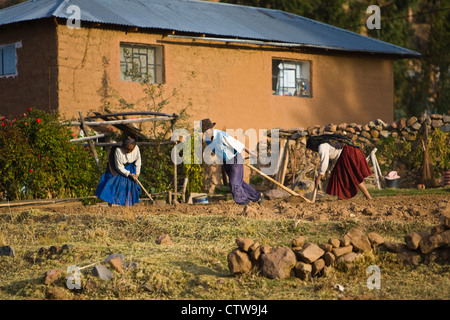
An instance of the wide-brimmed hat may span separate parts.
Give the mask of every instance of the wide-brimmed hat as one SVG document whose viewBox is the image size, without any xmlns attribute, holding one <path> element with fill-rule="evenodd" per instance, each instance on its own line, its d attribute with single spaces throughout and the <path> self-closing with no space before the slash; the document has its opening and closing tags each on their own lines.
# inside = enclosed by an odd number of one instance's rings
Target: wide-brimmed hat
<svg viewBox="0 0 450 320">
<path fill-rule="evenodd" d="M 201 123 L 202 133 L 203 133 L 207 130 L 215 126 L 216 123 L 211 122 L 211 120 L 209 119 L 203 119 L 202 121 L 201 119 Z"/>
<path fill-rule="evenodd" d="M 385 178 L 389 180 L 392 180 L 400 178 L 400 175 L 399 177 L 397 171 L 392 171 L 390 172 L 389 172 L 387 176 Z"/>
</svg>

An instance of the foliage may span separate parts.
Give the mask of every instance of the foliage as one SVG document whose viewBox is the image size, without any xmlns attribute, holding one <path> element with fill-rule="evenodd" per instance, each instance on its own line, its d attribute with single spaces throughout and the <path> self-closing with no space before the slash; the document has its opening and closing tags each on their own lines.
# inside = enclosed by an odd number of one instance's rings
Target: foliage
<svg viewBox="0 0 450 320">
<path fill-rule="evenodd" d="M 173 144 L 165 144 L 170 138 L 171 131 L 180 128 L 187 128 L 189 116 L 187 110 L 192 104 L 189 98 L 186 106 L 177 111 L 178 117 L 175 121 L 153 121 L 144 128 L 156 145 L 140 147 L 142 159 L 142 166 L 140 179 L 144 186 L 149 186 L 149 192 L 156 193 L 170 191 L 174 191 L 174 168 L 171 156 L 171 152 L 173 148 Z M 125 49 L 125 58 L 129 60 L 132 65 L 126 75 L 141 86 L 142 90 L 142 96 L 137 98 L 133 101 L 129 101 L 119 96 L 116 91 L 111 88 L 106 87 L 104 91 L 112 93 L 108 96 L 104 96 L 105 108 L 110 109 L 139 109 L 159 113 L 165 113 L 171 101 L 179 92 L 182 87 L 174 89 L 167 94 L 164 84 L 155 83 L 150 73 L 142 73 L 131 53 Z M 188 192 L 199 192 L 202 187 L 202 170 L 200 164 L 184 164 L 178 165 L 177 170 L 178 176 L 182 173 L 190 180 L 187 188 Z M 188 76 L 188 81 L 196 76 L 193 72 Z M 104 85 L 108 86 L 106 82 Z"/>
<path fill-rule="evenodd" d="M 95 189 L 100 176 L 92 154 L 89 149 L 80 145 L 76 145 L 69 142 L 74 136 L 69 127 L 61 125 L 58 120 L 59 116 L 55 113 L 49 113 L 36 109 L 28 109 L 28 113 L 9 121 L 3 117 L 0 130 L 0 192 L 4 192 L 3 197 L 12 200 L 54 197 L 79 197 L 91 195 Z M 100 149 L 96 151 L 103 158 L 104 154 Z"/>
<path fill-rule="evenodd" d="M 423 164 L 423 148 L 422 143 L 423 135 L 418 135 L 415 141 L 410 141 L 402 140 L 391 137 L 377 141 L 377 147 L 379 150 L 377 154 L 380 159 L 380 167 L 382 171 L 389 171 L 394 170 L 400 167 L 405 167 L 406 170 L 411 171 L 422 168 Z M 438 129 L 435 129 L 428 137 L 428 149 L 434 168 L 436 176 L 446 170 L 450 168 L 450 135 L 445 133 Z"/>
</svg>

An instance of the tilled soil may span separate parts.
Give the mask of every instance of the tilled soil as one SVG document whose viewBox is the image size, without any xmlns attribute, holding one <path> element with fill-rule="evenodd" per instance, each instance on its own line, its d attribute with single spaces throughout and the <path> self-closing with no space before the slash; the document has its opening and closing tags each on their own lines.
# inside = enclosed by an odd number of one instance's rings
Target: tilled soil
<svg viewBox="0 0 450 320">
<path fill-rule="evenodd" d="M 227 201 L 221 200 L 211 202 L 207 204 L 195 204 L 191 205 L 183 203 L 178 205 L 158 204 L 151 205 L 148 201 L 143 201 L 133 207 L 125 207 L 117 206 L 109 207 L 104 202 L 93 205 L 84 206 L 79 202 L 65 202 L 41 205 L 32 205 L 0 208 L 0 213 L 14 212 L 35 209 L 46 212 L 62 213 L 66 214 L 107 212 L 116 213 L 127 210 L 135 211 L 141 214 L 167 214 L 176 213 L 190 215 L 217 215 L 240 216 L 257 219 L 296 219 L 310 221 L 339 221 L 348 220 L 385 221 L 420 222 L 432 224 L 439 224 L 443 215 L 450 216 L 450 196 L 445 194 L 437 195 L 401 195 L 385 197 L 376 197 L 372 200 L 367 200 L 359 196 L 349 200 L 341 200 L 331 199 L 319 194 L 316 203 L 305 202 L 302 198 L 294 197 L 272 200 L 265 200 L 262 204 L 252 203 L 247 206 L 235 204 L 231 199 Z"/>
</svg>

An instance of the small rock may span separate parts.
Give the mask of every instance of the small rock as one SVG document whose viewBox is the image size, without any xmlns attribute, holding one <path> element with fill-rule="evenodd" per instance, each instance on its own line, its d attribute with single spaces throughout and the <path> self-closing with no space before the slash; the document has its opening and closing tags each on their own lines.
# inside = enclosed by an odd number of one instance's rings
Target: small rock
<svg viewBox="0 0 450 320">
<path fill-rule="evenodd" d="M 104 262 L 107 263 L 112 259 L 119 257 L 121 261 L 122 264 L 124 261 L 124 255 L 122 254 L 112 254 L 110 255 L 106 258 L 105 258 Z"/>
<path fill-rule="evenodd" d="M 318 259 L 312 263 L 312 269 L 311 276 L 316 276 L 325 266 L 325 261 L 322 259 Z"/>
<path fill-rule="evenodd" d="M 323 256 L 322 259 L 324 260 L 325 264 L 325 266 L 332 266 L 334 263 L 336 259 L 335 255 L 334 254 L 330 252 L 326 252 Z"/>
<path fill-rule="evenodd" d="M 441 225 L 433 226 L 430 231 L 430 235 L 434 235 L 445 231 L 447 229 L 445 225 L 446 224 L 439 224 Z"/>
<path fill-rule="evenodd" d="M 113 258 L 108 261 L 112 268 L 117 271 L 121 273 L 123 270 L 122 263 L 120 257 L 115 257 L 117 258 Z"/>
<path fill-rule="evenodd" d="M 164 234 L 160 234 L 162 235 L 158 236 L 156 240 L 155 239 L 156 244 L 162 244 L 169 245 L 173 245 L 173 243 L 169 236 L 170 235 Z"/>
<path fill-rule="evenodd" d="M 332 252 L 334 255 L 334 256 L 338 257 L 342 255 L 346 254 L 353 251 L 353 246 L 349 245 L 347 246 L 336 248 L 333 249 Z"/>
<path fill-rule="evenodd" d="M 312 266 L 303 262 L 297 262 L 294 268 L 294 271 L 295 277 L 299 278 L 302 280 L 307 280 L 312 271 Z"/>
<path fill-rule="evenodd" d="M 340 246 L 343 247 L 349 246 L 351 244 L 351 240 L 349 236 L 348 235 L 344 235 L 343 239 L 340 240 Z"/>
<path fill-rule="evenodd" d="M 419 244 L 422 239 L 416 232 L 410 232 L 404 236 L 404 239 L 407 247 L 412 250 L 416 250 L 419 246 Z"/>
<path fill-rule="evenodd" d="M 257 242 L 255 243 L 253 243 L 248 249 L 249 252 L 254 252 L 258 250 L 259 251 L 260 244 Z"/>
<path fill-rule="evenodd" d="M 338 248 L 340 245 L 340 241 L 339 239 L 331 238 L 328 243 L 332 245 L 334 249 L 335 248 Z"/>
<path fill-rule="evenodd" d="M 438 128 L 444 125 L 444 122 L 441 120 L 433 120 L 431 124 L 433 128 Z"/>
<path fill-rule="evenodd" d="M 346 263 L 347 264 L 352 262 L 361 257 L 362 257 L 362 254 L 359 254 L 354 252 L 350 252 L 338 257 L 336 260 L 336 264 Z"/>
<path fill-rule="evenodd" d="M 247 252 L 248 252 L 250 247 L 254 244 L 253 240 L 247 238 L 239 237 L 235 239 L 235 241 L 239 248 L 244 251 Z"/>
<path fill-rule="evenodd" d="M 266 244 L 265 243 L 262 247 L 261 245 L 261 254 L 266 254 L 270 253 L 270 252 L 272 248 L 270 245 Z"/>
<path fill-rule="evenodd" d="M 58 278 L 64 271 L 65 270 L 59 269 L 51 269 L 46 272 L 44 276 L 44 284 L 51 284 L 55 282 Z"/>
<path fill-rule="evenodd" d="M 68 251 L 72 249 L 73 247 L 73 245 L 71 244 L 66 244 L 61 247 L 61 251 Z"/>
<path fill-rule="evenodd" d="M 62 249 L 61 247 L 57 246 L 51 246 L 49 249 L 49 253 L 53 255 L 53 254 L 57 254 L 61 253 Z"/>
<path fill-rule="evenodd" d="M 374 232 L 371 232 L 367 234 L 367 236 L 369 240 L 373 247 L 375 247 L 384 243 L 384 238 L 380 235 L 379 234 Z"/>
<path fill-rule="evenodd" d="M 407 250 L 407 248 L 405 244 L 397 243 L 386 241 L 383 244 L 384 247 L 390 252 L 395 253 L 399 253 L 403 251 Z"/>
<path fill-rule="evenodd" d="M 425 254 L 430 252 L 433 250 L 442 246 L 449 245 L 450 243 L 450 229 L 440 233 L 430 236 L 426 238 L 423 238 L 419 245 L 421 252 Z"/>
<path fill-rule="evenodd" d="M 326 252 L 331 252 L 333 248 L 334 247 L 330 244 L 324 244 L 320 245 L 320 248 Z"/>
<path fill-rule="evenodd" d="M 419 253 L 411 251 L 406 250 L 401 252 L 397 255 L 398 260 L 405 265 L 417 266 L 419 265 L 420 255 Z"/>
<path fill-rule="evenodd" d="M 93 275 L 101 279 L 102 280 L 109 280 L 113 279 L 113 275 L 112 272 L 103 265 L 98 265 L 94 266 L 91 272 L 92 274 Z"/>
<path fill-rule="evenodd" d="M 413 117 L 415 116 L 412 117 L 408 119 L 406 124 L 407 126 L 411 126 L 417 122 L 418 121 L 417 117 Z"/>
<path fill-rule="evenodd" d="M 305 238 L 304 236 L 298 236 L 298 237 L 292 240 L 292 242 L 291 246 L 297 248 L 302 248 L 304 244 L 306 239 Z"/>
<path fill-rule="evenodd" d="M 295 252 L 297 256 L 301 260 L 307 263 L 311 263 L 320 258 L 325 252 L 319 247 L 315 244 L 311 243 L 307 243 L 303 246 L 302 250 L 298 251 Z"/>
<path fill-rule="evenodd" d="M 255 265 L 259 268 L 259 259 L 261 255 L 261 247 L 258 247 L 256 250 L 252 251 L 249 252 L 249 254 L 250 258 Z"/>
<path fill-rule="evenodd" d="M 361 229 L 355 228 L 348 231 L 346 235 L 351 238 L 351 243 L 356 252 L 364 252 L 369 251 L 371 250 L 371 246 L 370 242 L 368 238 Z"/>
<path fill-rule="evenodd" d="M 251 271 L 253 267 L 253 264 L 248 254 L 245 252 L 239 249 L 234 249 L 234 250 L 230 252 L 227 256 L 228 267 L 230 272 L 233 276 L 239 274 L 247 273 Z"/>
<path fill-rule="evenodd" d="M 0 256 L 7 256 L 14 257 L 15 255 L 15 250 L 10 246 L 4 246 L 0 247 Z"/>
<path fill-rule="evenodd" d="M 263 193 L 268 200 L 280 199 L 285 198 L 290 196 L 290 194 L 284 190 L 274 189 Z"/>
</svg>

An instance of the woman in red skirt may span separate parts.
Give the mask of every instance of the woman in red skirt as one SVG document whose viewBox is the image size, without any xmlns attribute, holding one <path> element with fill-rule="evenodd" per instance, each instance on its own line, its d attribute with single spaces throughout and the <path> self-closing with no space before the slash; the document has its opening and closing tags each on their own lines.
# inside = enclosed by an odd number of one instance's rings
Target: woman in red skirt
<svg viewBox="0 0 450 320">
<path fill-rule="evenodd" d="M 357 146 L 349 139 L 343 136 L 335 134 L 324 134 L 326 135 L 313 136 L 308 139 L 306 147 L 309 149 L 319 153 L 320 159 L 320 165 L 319 174 L 316 181 L 317 186 L 324 177 L 330 160 L 337 160 L 332 172 L 326 191 L 327 194 L 336 196 L 340 199 L 349 199 L 353 197 L 361 190 L 367 199 L 372 199 L 364 183 L 364 179 L 373 174 L 361 149 Z"/>
</svg>

